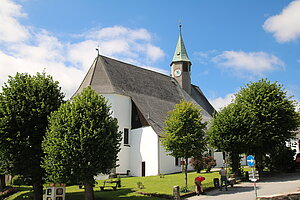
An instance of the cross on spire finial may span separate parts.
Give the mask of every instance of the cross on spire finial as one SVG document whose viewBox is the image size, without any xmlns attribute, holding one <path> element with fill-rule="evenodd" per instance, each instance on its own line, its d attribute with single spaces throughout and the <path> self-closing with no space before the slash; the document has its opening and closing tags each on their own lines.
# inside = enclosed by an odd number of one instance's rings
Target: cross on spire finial
<svg viewBox="0 0 300 200">
<path fill-rule="evenodd" d="M 99 44 L 96 49 L 97 53 L 98 51 L 98 57 L 100 55 L 99 48 Z"/>
<path fill-rule="evenodd" d="M 181 34 L 182 25 L 182 22 L 183 21 L 179 20 L 179 28 Z"/>
</svg>

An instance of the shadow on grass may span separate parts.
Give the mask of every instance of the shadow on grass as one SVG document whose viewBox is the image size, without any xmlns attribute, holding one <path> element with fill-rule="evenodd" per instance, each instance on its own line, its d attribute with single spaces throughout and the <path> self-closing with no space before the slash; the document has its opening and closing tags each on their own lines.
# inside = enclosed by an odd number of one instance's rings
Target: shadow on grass
<svg viewBox="0 0 300 200">
<path fill-rule="evenodd" d="M 33 190 L 32 186 L 27 186 L 23 185 L 21 186 L 13 185 L 13 187 L 17 189 L 19 191 L 33 191 Z"/>
<path fill-rule="evenodd" d="M 98 190 L 94 190 L 95 200 L 146 200 L 165 200 L 164 198 L 152 197 L 145 196 L 138 194 L 133 190 L 128 188 L 124 188 L 124 189 L 111 190 L 107 190 L 103 191 Z M 18 193 L 16 193 L 8 198 L 8 200 L 33 200 L 33 191 L 30 191 L 31 188 L 21 186 Z M 67 193 L 66 196 L 66 200 L 80 200 L 84 199 L 84 191 L 80 192 L 75 192 Z"/>
<path fill-rule="evenodd" d="M 24 190 L 25 191 L 20 191 L 14 194 L 9 197 L 8 196 L 8 200 L 31 200 L 35 199 L 33 197 L 33 192 Z"/>
<path fill-rule="evenodd" d="M 123 188 L 125 189 L 110 190 L 100 191 L 98 190 L 94 191 L 95 199 L 96 200 L 116 200 L 120 199 L 125 200 L 165 200 L 164 198 L 152 197 L 145 196 L 138 194 L 133 190 L 128 188 Z M 84 192 L 83 191 L 81 192 L 66 193 L 66 200 L 80 200 L 84 199 Z"/>
<path fill-rule="evenodd" d="M 20 186 L 14 187 L 17 189 L 17 193 L 14 194 L 9 197 L 8 200 L 34 200 L 34 194 L 32 186 Z M 43 191 L 43 194 L 45 194 L 45 188 Z"/>
</svg>

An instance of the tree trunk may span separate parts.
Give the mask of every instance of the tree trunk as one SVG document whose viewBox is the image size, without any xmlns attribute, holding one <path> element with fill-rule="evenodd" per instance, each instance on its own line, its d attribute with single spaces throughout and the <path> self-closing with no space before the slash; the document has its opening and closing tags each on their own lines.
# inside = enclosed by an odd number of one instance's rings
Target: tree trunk
<svg viewBox="0 0 300 200">
<path fill-rule="evenodd" d="M 234 152 L 230 152 L 230 157 L 232 170 L 233 174 L 238 175 L 236 176 L 241 176 L 240 165 L 240 158 L 239 154 Z"/>
<path fill-rule="evenodd" d="M 0 173 L 0 191 L 4 189 L 6 186 L 5 179 L 5 175 L 1 175 Z"/>
<path fill-rule="evenodd" d="M 187 173 L 188 162 L 188 158 L 185 158 L 185 186 L 187 190 L 188 186 L 188 182 Z"/>
<path fill-rule="evenodd" d="M 256 168 L 259 173 L 260 178 L 262 176 L 263 168 L 264 168 L 263 165 L 263 155 L 260 153 L 256 153 L 255 156 L 256 164 Z"/>
<path fill-rule="evenodd" d="M 85 200 L 94 200 L 94 196 L 93 185 L 89 180 L 89 183 L 84 183 L 85 193 Z"/>
<path fill-rule="evenodd" d="M 42 178 L 41 176 L 39 177 L 34 177 L 32 181 L 34 182 L 32 182 L 34 193 L 34 200 L 43 200 L 43 191 Z"/>
</svg>

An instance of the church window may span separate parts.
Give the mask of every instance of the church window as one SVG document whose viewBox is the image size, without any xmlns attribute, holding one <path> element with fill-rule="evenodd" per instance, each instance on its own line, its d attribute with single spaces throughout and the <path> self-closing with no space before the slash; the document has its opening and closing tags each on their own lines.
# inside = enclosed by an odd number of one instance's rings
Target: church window
<svg viewBox="0 0 300 200">
<path fill-rule="evenodd" d="M 124 128 L 124 145 L 129 145 L 129 130 L 126 128 Z"/>
<path fill-rule="evenodd" d="M 175 166 L 179 166 L 180 164 L 180 158 L 175 157 Z"/>
<path fill-rule="evenodd" d="M 133 101 L 132 100 L 132 105 L 131 122 L 131 128 L 134 129 L 140 128 L 142 127 L 149 126 L 148 122 L 147 122 L 142 114 Z"/>
<path fill-rule="evenodd" d="M 189 72 L 190 68 L 188 63 L 186 62 L 184 62 L 183 65 L 183 72 Z"/>
</svg>

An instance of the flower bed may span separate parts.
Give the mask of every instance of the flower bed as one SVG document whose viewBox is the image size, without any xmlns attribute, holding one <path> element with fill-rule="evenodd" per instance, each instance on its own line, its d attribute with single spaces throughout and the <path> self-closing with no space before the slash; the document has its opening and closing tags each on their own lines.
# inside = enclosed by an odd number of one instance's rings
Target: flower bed
<svg viewBox="0 0 300 200">
<path fill-rule="evenodd" d="M 17 192 L 15 188 L 11 187 L 7 187 L 2 191 L 0 193 L 0 200 L 2 200 L 11 195 L 15 193 L 16 192 Z"/>
</svg>

